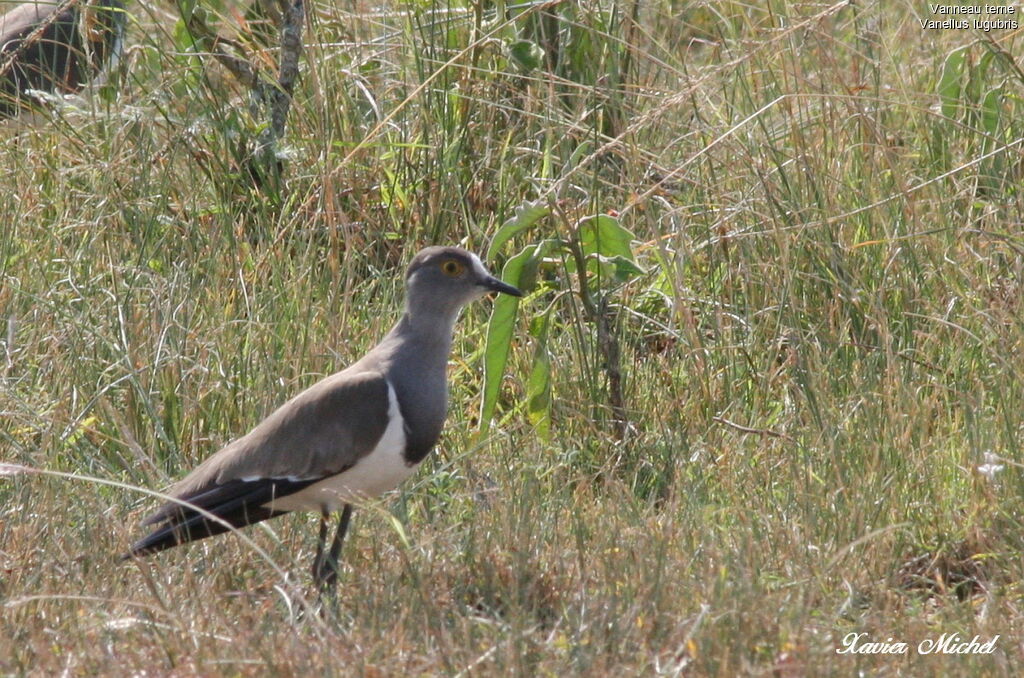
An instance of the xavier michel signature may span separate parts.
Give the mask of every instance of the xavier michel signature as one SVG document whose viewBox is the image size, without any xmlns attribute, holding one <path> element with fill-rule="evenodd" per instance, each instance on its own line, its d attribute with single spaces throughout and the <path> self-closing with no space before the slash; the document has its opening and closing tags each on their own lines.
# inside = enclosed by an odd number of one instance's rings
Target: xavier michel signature
<svg viewBox="0 0 1024 678">
<path fill-rule="evenodd" d="M 956 633 L 942 634 L 938 639 L 928 638 L 920 641 L 915 648 L 919 655 L 938 654 L 993 654 L 999 634 L 982 643 L 979 634 L 967 641 Z M 836 649 L 836 654 L 890 654 L 907 655 L 911 646 L 905 642 L 895 641 L 891 638 L 881 642 L 867 639 L 868 633 L 851 632 L 842 638 L 842 647 Z"/>
</svg>

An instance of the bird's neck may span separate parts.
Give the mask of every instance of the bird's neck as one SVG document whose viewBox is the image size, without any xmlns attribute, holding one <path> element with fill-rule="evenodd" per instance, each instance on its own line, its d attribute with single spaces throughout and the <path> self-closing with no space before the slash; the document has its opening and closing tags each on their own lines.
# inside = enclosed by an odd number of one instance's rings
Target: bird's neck
<svg viewBox="0 0 1024 678">
<path fill-rule="evenodd" d="M 445 309 L 441 311 L 435 309 L 407 307 L 403 315 L 391 331 L 390 336 L 401 336 L 407 339 L 407 345 L 416 347 L 417 351 L 433 350 L 442 352 L 446 358 L 451 346 L 454 330 L 454 326 L 459 314 L 459 309 Z M 415 337 L 414 341 L 408 342 L 409 337 Z"/>
<path fill-rule="evenodd" d="M 443 344 L 446 350 L 450 345 L 455 326 L 462 305 L 450 303 L 435 296 L 417 295 L 414 290 L 410 290 L 401 319 L 397 323 L 393 331 L 416 337 L 419 341 L 429 344 Z"/>
<path fill-rule="evenodd" d="M 358 370 L 367 365 L 372 365 L 374 369 L 381 370 L 391 378 L 401 378 L 395 375 L 406 375 L 416 380 L 426 378 L 443 380 L 453 338 L 454 326 L 460 309 L 435 309 L 426 304 L 419 306 L 407 304 L 402 316 L 380 343 L 360 361 L 352 366 Z"/>
</svg>

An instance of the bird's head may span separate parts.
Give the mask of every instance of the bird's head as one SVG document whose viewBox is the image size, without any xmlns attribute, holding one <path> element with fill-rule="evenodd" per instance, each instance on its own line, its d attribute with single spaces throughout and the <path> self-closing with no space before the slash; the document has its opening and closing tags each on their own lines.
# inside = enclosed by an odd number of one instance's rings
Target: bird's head
<svg viewBox="0 0 1024 678">
<path fill-rule="evenodd" d="M 521 297 L 522 293 L 515 287 L 503 282 L 489 273 L 476 255 L 459 247 L 428 247 L 418 253 L 409 266 L 406 276 L 408 292 L 408 307 L 411 312 L 435 308 L 437 312 L 454 312 L 466 304 L 492 291 Z"/>
</svg>

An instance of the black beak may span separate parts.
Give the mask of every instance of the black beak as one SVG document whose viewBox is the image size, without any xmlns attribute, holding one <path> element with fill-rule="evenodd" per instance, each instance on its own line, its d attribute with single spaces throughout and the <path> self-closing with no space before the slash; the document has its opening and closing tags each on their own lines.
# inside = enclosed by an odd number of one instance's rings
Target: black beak
<svg viewBox="0 0 1024 678">
<path fill-rule="evenodd" d="M 480 282 L 480 285 L 489 290 L 507 294 L 517 297 L 521 297 L 524 295 L 520 290 L 513 286 L 505 283 L 493 277 L 489 277 Z"/>
</svg>

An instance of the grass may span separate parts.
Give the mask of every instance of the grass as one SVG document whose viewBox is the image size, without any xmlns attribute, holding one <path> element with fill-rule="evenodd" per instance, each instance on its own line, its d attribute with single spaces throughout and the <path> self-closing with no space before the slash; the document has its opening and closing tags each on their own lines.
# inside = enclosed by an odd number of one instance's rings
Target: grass
<svg viewBox="0 0 1024 678">
<path fill-rule="evenodd" d="M 5 674 L 674 675 L 1018 675 L 1022 669 L 1024 526 L 1022 331 L 1022 93 L 1018 31 L 922 31 L 920 3 L 683 2 L 518 5 L 503 22 L 489 5 L 315 4 L 284 150 L 288 160 L 281 190 L 253 188 L 241 149 L 258 134 L 243 92 L 215 64 L 182 51 L 169 8 L 134 6 L 129 50 L 114 85 L 44 116 L 0 126 L 1 461 L 47 471 L 0 477 L 0 672 Z M 466 310 L 453 351 L 450 419 L 436 454 L 402 491 L 355 512 L 335 618 L 304 615 L 316 518 L 296 516 L 129 565 L 116 562 L 156 500 L 140 488 L 161 489 L 300 389 L 346 364 L 375 343 L 399 313 L 401 268 L 423 244 L 462 243 L 481 253 L 518 207 L 536 202 L 553 211 L 500 249 L 492 268 L 545 237 L 572 241 L 579 219 L 611 212 L 634 234 L 633 253 L 645 274 L 598 290 L 619 346 L 627 433 L 618 435 L 604 354 L 569 264 L 554 256 L 519 313 L 494 427 L 481 437 L 478 418 L 487 302 Z M 540 334 L 530 323 L 549 311 L 550 437 L 532 426 L 526 398 Z M 920 654 L 917 643 L 951 633 L 997 640 L 993 654 Z M 909 643 L 906 655 L 837 655 L 849 633 Z"/>
</svg>

